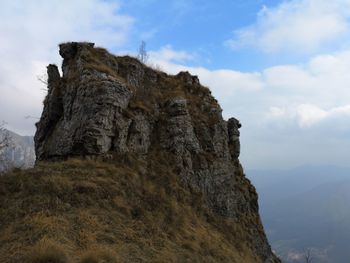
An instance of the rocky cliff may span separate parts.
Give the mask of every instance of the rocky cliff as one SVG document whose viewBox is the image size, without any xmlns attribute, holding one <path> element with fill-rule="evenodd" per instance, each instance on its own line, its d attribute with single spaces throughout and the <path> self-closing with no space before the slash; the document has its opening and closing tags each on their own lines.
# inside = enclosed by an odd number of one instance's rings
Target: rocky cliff
<svg viewBox="0 0 350 263">
<path fill-rule="evenodd" d="M 168 160 L 168 169 L 176 174 L 183 184 L 203 194 L 205 203 L 217 216 L 227 218 L 240 224 L 247 234 L 247 239 L 241 241 L 248 243 L 252 254 L 261 262 L 279 262 L 272 252 L 263 230 L 258 211 L 257 195 L 255 189 L 244 175 L 241 165 L 238 159 L 240 151 L 239 132 L 241 125 L 235 117 L 225 121 L 222 117 L 222 110 L 207 88 L 201 85 L 198 78 L 185 71 L 173 76 L 146 66 L 133 57 L 115 57 L 102 48 L 95 48 L 93 43 L 71 43 L 60 44 L 60 54 L 63 58 L 62 77 L 55 65 L 48 65 L 48 94 L 44 102 L 44 109 L 35 134 L 35 148 L 38 161 L 49 161 L 64 160 L 76 157 L 105 160 L 110 162 L 122 160 L 127 163 L 142 161 L 144 174 L 151 173 L 155 164 Z"/>
</svg>

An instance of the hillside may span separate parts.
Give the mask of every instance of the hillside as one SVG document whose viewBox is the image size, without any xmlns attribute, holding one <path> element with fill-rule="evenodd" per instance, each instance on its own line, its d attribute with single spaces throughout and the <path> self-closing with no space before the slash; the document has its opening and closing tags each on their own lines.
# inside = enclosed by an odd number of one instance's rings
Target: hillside
<svg viewBox="0 0 350 263">
<path fill-rule="evenodd" d="M 102 257 L 99 253 L 105 254 L 114 259 L 107 262 L 261 262 L 252 252 L 250 231 L 244 226 L 250 222 L 240 222 L 215 216 L 204 205 L 202 196 L 196 191 L 183 187 L 175 173 L 168 170 L 169 160 L 162 160 L 162 164 L 150 162 L 149 173 L 144 171 L 144 163 L 138 163 L 137 168 L 120 164 L 113 164 L 91 161 L 72 160 L 67 162 L 55 163 L 40 163 L 36 168 L 23 171 L 17 170 L 0 178 L 0 262 L 31 262 L 68 262 L 68 258 L 74 262 L 97 262 L 92 260 L 82 261 L 86 257 Z M 39 258 L 51 256 L 58 259 L 55 261 L 40 261 Z"/>
<path fill-rule="evenodd" d="M 94 251 L 99 247 L 113 251 L 122 262 L 280 262 L 273 253 L 267 240 L 260 219 L 255 188 L 245 176 L 238 158 L 240 153 L 239 129 L 241 125 L 237 119 L 231 118 L 227 121 L 222 118 L 222 110 L 208 88 L 201 85 L 199 79 L 186 71 L 173 76 L 151 68 L 132 57 L 117 57 L 102 48 L 95 48 L 93 43 L 71 43 L 60 44 L 60 54 L 63 58 L 61 77 L 56 65 L 48 65 L 48 93 L 34 139 L 38 166 L 32 170 L 5 176 L 2 207 L 4 216 L 0 234 L 7 238 L 4 249 L 6 260 L 16 259 L 19 246 L 23 248 L 53 242 L 57 243 L 73 261 L 77 261 L 83 251 L 88 249 Z M 39 226 L 17 227 L 38 221 Z M 18 245 L 18 238 L 11 240 L 13 236 L 23 236 L 23 242 Z M 91 160 L 82 162 L 73 159 Z M 31 232 L 35 237 L 28 237 Z"/>
</svg>

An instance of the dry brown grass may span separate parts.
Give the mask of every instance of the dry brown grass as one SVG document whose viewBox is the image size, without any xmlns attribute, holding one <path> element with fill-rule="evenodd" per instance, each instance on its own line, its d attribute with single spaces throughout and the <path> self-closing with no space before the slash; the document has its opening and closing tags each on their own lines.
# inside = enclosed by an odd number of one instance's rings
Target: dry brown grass
<svg viewBox="0 0 350 263">
<path fill-rule="evenodd" d="M 43 239 L 41 240 L 31 248 L 29 252 L 26 256 L 26 262 L 31 263 L 68 263 L 70 262 L 64 250 L 61 246 L 57 244 L 53 241 L 49 239 Z"/>
<path fill-rule="evenodd" d="M 111 250 L 103 248 L 93 248 L 89 251 L 84 253 L 81 259 L 80 263 L 116 263 L 120 262 L 117 260 L 117 255 Z"/>
<path fill-rule="evenodd" d="M 36 168 L 25 171 L 16 171 L 6 174 L 0 178 L 0 262 L 9 263 L 25 262 L 36 263 L 42 258 L 52 257 L 63 261 L 51 261 L 55 262 L 86 262 L 105 262 L 95 260 L 112 255 L 106 262 L 258 262 L 244 243 L 247 234 L 240 224 L 215 217 L 204 207 L 201 195 L 193 190 L 183 187 L 169 167 L 170 159 L 163 155 L 163 158 L 157 157 L 159 163 L 150 161 L 147 174 L 143 173 L 144 163 L 134 163 L 132 168 L 122 164 L 117 165 L 99 162 L 75 160 L 59 163 L 41 163 Z"/>
<path fill-rule="evenodd" d="M 82 64 L 85 70 L 89 70 L 93 72 L 101 72 L 113 77 L 114 78 L 123 83 L 125 83 L 125 79 L 119 75 L 118 76 L 117 67 L 117 61 L 116 57 L 110 54 L 106 49 L 100 48 L 94 48 L 89 50 L 89 52 L 85 52 L 82 56 L 84 63 Z"/>
<path fill-rule="evenodd" d="M 145 100 L 136 99 L 132 99 L 129 104 L 129 109 L 132 111 L 138 111 L 138 110 L 145 113 L 150 113 L 152 110 L 152 106 Z"/>
</svg>

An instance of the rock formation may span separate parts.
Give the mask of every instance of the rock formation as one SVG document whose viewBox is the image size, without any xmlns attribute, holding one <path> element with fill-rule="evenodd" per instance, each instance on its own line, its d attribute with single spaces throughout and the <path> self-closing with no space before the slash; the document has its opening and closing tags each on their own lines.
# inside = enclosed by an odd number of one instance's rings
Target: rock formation
<svg viewBox="0 0 350 263">
<path fill-rule="evenodd" d="M 185 71 L 173 76 L 148 67 L 132 57 L 115 57 L 102 48 L 95 48 L 93 43 L 72 43 L 60 44 L 60 54 L 63 58 L 62 77 L 55 65 L 48 65 L 48 94 L 44 102 L 44 109 L 40 120 L 37 124 L 37 131 L 35 137 L 35 145 L 37 160 L 61 160 L 73 157 L 104 158 L 109 159 L 131 156 L 146 162 L 157 161 L 160 155 L 173 160 L 173 169 L 185 184 L 203 193 L 208 207 L 218 215 L 236 220 L 249 230 L 251 247 L 263 262 L 279 262 L 272 252 L 264 233 L 258 211 L 257 195 L 255 189 L 245 177 L 238 158 L 240 153 L 239 132 L 241 125 L 235 117 L 225 121 L 222 117 L 222 110 L 207 88 L 201 85 L 198 78 Z"/>
</svg>

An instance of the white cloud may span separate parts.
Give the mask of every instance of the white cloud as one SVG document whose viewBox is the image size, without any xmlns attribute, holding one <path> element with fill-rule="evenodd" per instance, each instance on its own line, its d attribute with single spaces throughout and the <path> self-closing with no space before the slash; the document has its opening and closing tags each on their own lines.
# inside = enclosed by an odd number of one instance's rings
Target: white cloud
<svg viewBox="0 0 350 263">
<path fill-rule="evenodd" d="M 269 114 L 267 114 L 273 117 L 276 118 L 284 117 L 286 114 L 286 110 L 283 108 L 276 107 L 272 106 L 269 110 Z"/>
<path fill-rule="evenodd" d="M 347 122 L 349 117 L 350 107 L 350 51 L 344 51 L 332 54 L 320 55 L 311 58 L 309 62 L 302 65 L 292 65 L 276 66 L 263 70 L 263 76 L 262 80 L 266 88 L 264 91 L 264 97 L 269 98 L 270 107 L 267 113 L 268 118 L 284 118 L 297 125 L 301 128 L 310 128 L 322 122 L 330 122 L 336 118 L 340 118 Z"/>
<path fill-rule="evenodd" d="M 259 12 L 255 23 L 247 27 L 239 29 L 234 32 L 234 38 L 227 40 L 226 44 L 234 49 L 249 46 L 254 46 L 266 52 L 273 52 L 286 50 L 296 52 L 307 52 L 314 51 L 330 43 L 337 43 L 349 36 L 350 0 L 291 0 L 289 1 L 284 1 L 276 7 L 269 8 L 265 7 Z"/>
<path fill-rule="evenodd" d="M 333 108 L 327 111 L 320 108 L 314 105 L 306 104 L 301 104 L 297 109 L 298 122 L 301 128 L 302 127 L 309 127 L 322 121 L 329 120 L 339 117 L 345 117 L 347 120 L 350 115 L 350 105 L 347 105 Z"/>
<path fill-rule="evenodd" d="M 120 46 L 126 42 L 133 23 L 133 18 L 129 16 L 120 14 L 118 1 L 88 0 L 54 0 L 50 1 L 38 0 L 27 1 L 11 0 L 1 1 L 0 18 L 0 89 L 1 93 L 0 100 L 0 119 L 8 122 L 11 129 L 21 133 L 33 133 L 35 129 L 31 121 L 25 120 L 23 116 L 30 115 L 39 117 L 41 113 L 41 103 L 45 94 L 42 90 L 43 86 L 35 77 L 45 71 L 47 64 L 52 63 L 60 64 L 61 59 L 58 54 L 58 44 L 67 41 L 90 41 L 108 48 L 112 48 Z"/>
<path fill-rule="evenodd" d="M 163 47 L 158 51 L 150 51 L 149 54 L 152 60 L 158 62 L 158 61 L 173 62 L 184 62 L 193 59 L 193 55 L 190 54 L 184 51 L 176 51 L 170 46 L 172 45 L 167 45 Z"/>
<path fill-rule="evenodd" d="M 326 118 L 330 114 L 315 105 L 306 104 L 302 104 L 298 106 L 297 110 L 298 122 L 301 128 L 302 127 L 309 127 L 318 122 Z"/>
<path fill-rule="evenodd" d="M 289 90 L 304 89 L 302 90 L 309 89 L 315 87 L 315 83 L 316 79 L 313 75 L 309 74 L 308 69 L 306 69 L 302 66 L 294 65 L 283 65 L 279 66 L 276 66 L 268 68 L 263 71 L 264 78 L 264 82 L 268 83 L 269 87 L 278 89 Z"/>
</svg>

